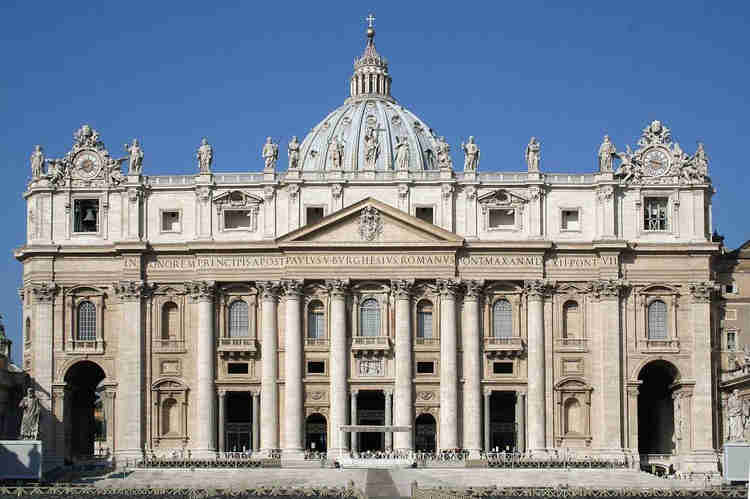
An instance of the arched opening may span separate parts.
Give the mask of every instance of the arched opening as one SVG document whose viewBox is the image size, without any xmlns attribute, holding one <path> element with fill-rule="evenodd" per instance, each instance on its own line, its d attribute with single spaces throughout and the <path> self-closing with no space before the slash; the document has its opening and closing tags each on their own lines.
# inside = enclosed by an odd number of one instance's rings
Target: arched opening
<svg viewBox="0 0 750 499">
<path fill-rule="evenodd" d="M 76 339 L 83 341 L 91 341 L 96 339 L 96 307 L 91 301 L 84 301 L 79 304 L 77 311 L 77 324 Z"/>
<path fill-rule="evenodd" d="M 371 337 L 380 336 L 380 330 L 381 326 L 380 321 L 380 310 L 379 303 L 373 298 L 368 298 L 361 303 L 360 310 L 360 335 Z"/>
<path fill-rule="evenodd" d="M 177 305 L 172 302 L 166 302 L 162 308 L 162 329 L 161 336 L 163 340 L 178 339 L 179 331 L 179 310 Z"/>
<path fill-rule="evenodd" d="M 229 307 L 229 332 L 228 336 L 231 338 L 245 338 L 249 336 L 249 306 L 244 300 L 235 300 Z"/>
<path fill-rule="evenodd" d="M 433 326 L 433 307 L 431 302 L 427 300 L 421 300 L 417 306 L 417 329 L 416 333 L 418 339 L 427 339 L 432 338 Z"/>
<path fill-rule="evenodd" d="M 70 418 L 70 421 L 64 420 L 66 438 L 66 454 L 69 459 L 78 456 L 90 456 L 94 454 L 94 441 L 107 436 L 97 434 L 107 427 L 103 422 L 97 422 L 95 411 L 102 417 L 102 411 L 96 411 L 96 407 L 99 403 L 98 385 L 105 378 L 105 374 L 101 367 L 90 361 L 79 361 L 69 368 L 64 378 L 67 385 L 66 387 L 64 419 Z"/>
<path fill-rule="evenodd" d="M 509 338 L 513 336 L 513 327 L 512 308 L 510 302 L 504 298 L 496 301 L 493 307 L 493 337 L 498 338 Z"/>
<path fill-rule="evenodd" d="M 317 299 L 308 304 L 308 318 L 307 339 L 325 339 L 325 313 L 323 303 Z"/>
<path fill-rule="evenodd" d="M 427 452 L 436 452 L 436 420 L 431 414 L 423 413 L 416 418 L 415 425 L 415 447 L 416 451 Z"/>
<path fill-rule="evenodd" d="M 671 393 L 671 387 L 680 374 L 674 365 L 664 360 L 656 360 L 644 365 L 639 375 L 639 379 L 642 383 L 639 390 L 638 399 L 638 446 L 640 454 L 671 454 L 674 449 L 674 411 Z"/>
<path fill-rule="evenodd" d="M 655 300 L 648 305 L 648 339 L 652 340 L 667 339 L 667 306 L 662 300 Z"/>
<path fill-rule="evenodd" d="M 326 452 L 327 448 L 327 421 L 325 417 L 318 413 L 310 414 L 306 419 L 306 426 L 305 449 L 318 452 Z"/>
<path fill-rule="evenodd" d="M 579 310 L 578 303 L 572 300 L 566 302 L 563 306 L 563 338 L 580 338 L 580 329 Z"/>
</svg>

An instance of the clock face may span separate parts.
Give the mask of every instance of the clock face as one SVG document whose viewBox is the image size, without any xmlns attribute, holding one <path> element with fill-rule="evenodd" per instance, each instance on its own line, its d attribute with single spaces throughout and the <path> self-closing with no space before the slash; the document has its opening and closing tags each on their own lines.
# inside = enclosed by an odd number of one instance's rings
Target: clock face
<svg viewBox="0 0 750 499">
<path fill-rule="evenodd" d="M 100 167 L 100 159 L 96 153 L 89 151 L 83 151 L 76 156 L 74 162 L 76 169 L 77 176 L 84 179 L 89 179 L 94 177 L 98 174 Z"/>
<path fill-rule="evenodd" d="M 660 176 L 665 174 L 669 167 L 669 159 L 667 154 L 661 149 L 653 149 L 644 154 L 644 165 L 645 173 L 650 176 Z"/>
</svg>

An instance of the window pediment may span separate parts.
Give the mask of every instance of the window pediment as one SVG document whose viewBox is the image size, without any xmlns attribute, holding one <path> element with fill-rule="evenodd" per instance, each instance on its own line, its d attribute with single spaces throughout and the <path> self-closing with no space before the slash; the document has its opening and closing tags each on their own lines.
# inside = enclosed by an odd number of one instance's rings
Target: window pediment
<svg viewBox="0 0 750 499">
<path fill-rule="evenodd" d="M 518 207 L 522 206 L 528 202 L 528 199 L 505 189 L 498 189 L 487 193 L 486 193 L 478 197 L 477 200 L 484 211 L 489 207 Z"/>
<path fill-rule="evenodd" d="M 581 378 L 575 377 L 568 377 L 560 379 L 554 386 L 554 390 L 562 392 L 590 392 L 594 390 L 586 381 Z"/>
<path fill-rule="evenodd" d="M 256 208 L 264 202 L 261 198 L 239 190 L 234 190 L 232 191 L 227 191 L 214 197 L 213 200 L 214 204 L 223 208 Z"/>
</svg>

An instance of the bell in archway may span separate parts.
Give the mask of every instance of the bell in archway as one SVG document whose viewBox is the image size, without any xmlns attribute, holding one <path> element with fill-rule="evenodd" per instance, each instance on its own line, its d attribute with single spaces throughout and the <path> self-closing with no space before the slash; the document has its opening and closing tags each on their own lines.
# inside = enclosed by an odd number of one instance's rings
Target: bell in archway
<svg viewBox="0 0 750 499">
<path fill-rule="evenodd" d="M 96 222 L 96 214 L 94 209 L 88 208 L 83 219 L 83 222 L 92 223 Z"/>
</svg>

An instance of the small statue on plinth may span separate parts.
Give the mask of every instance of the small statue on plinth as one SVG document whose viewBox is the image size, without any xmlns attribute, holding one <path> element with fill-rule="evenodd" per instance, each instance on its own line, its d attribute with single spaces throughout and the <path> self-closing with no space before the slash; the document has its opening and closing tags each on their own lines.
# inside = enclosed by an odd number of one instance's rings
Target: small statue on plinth
<svg viewBox="0 0 750 499">
<path fill-rule="evenodd" d="M 211 173 L 210 169 L 213 161 L 213 150 L 212 146 L 208 143 L 207 138 L 204 137 L 201 142 L 196 154 L 196 158 L 198 159 L 199 173 Z"/>
<path fill-rule="evenodd" d="M 264 160 L 264 169 L 269 170 L 275 170 L 276 163 L 278 159 L 278 144 L 273 142 L 272 137 L 267 137 L 266 142 L 262 150 L 262 157 Z"/>
<path fill-rule="evenodd" d="M 525 159 L 527 164 L 528 172 L 539 172 L 540 162 L 540 152 L 541 146 L 539 141 L 535 137 L 531 137 L 529 144 L 525 147 Z"/>
<path fill-rule="evenodd" d="M 461 145 L 463 150 L 465 154 L 464 171 L 477 171 L 478 169 L 480 155 L 480 151 L 478 146 L 475 142 L 473 136 L 470 136 L 467 143 L 462 143 Z"/>
<path fill-rule="evenodd" d="M 38 440 L 39 434 L 40 406 L 39 400 L 36 397 L 33 388 L 29 387 L 27 390 L 27 395 L 21 401 L 18 408 L 23 409 L 23 413 L 20 431 L 20 438 L 23 440 Z"/>
<path fill-rule="evenodd" d="M 142 163 L 144 155 L 139 143 L 137 139 L 133 139 L 132 145 L 125 144 L 124 148 L 129 154 L 129 162 L 128 175 L 140 175 L 142 170 Z"/>
<path fill-rule="evenodd" d="M 37 180 L 44 175 L 44 164 L 45 160 L 43 151 L 41 145 L 36 145 L 34 150 L 30 158 L 32 177 L 33 180 Z"/>
</svg>

